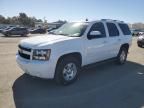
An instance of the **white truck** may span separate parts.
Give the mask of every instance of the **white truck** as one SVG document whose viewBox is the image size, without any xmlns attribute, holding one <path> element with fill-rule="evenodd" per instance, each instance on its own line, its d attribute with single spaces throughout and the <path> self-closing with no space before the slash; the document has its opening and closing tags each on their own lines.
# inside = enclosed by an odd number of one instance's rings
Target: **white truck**
<svg viewBox="0 0 144 108">
<path fill-rule="evenodd" d="M 81 67 L 98 62 L 106 60 L 112 58 L 116 58 L 117 62 L 117 63 L 121 64 L 125 63 L 130 45 L 131 45 L 132 39 L 131 33 L 127 24 L 121 21 L 114 20 L 102 19 L 103 20 L 99 20 L 90 22 L 73 22 L 64 24 L 63 26 L 58 29 L 55 30 L 48 33 L 48 35 L 33 37 L 28 38 L 23 40 L 19 43 L 18 50 L 18 52 L 16 56 L 16 60 L 20 68 L 26 73 L 30 75 L 42 78 L 55 79 L 56 82 L 60 84 L 69 84 L 75 81 L 77 78 L 80 71 Z"/>
</svg>

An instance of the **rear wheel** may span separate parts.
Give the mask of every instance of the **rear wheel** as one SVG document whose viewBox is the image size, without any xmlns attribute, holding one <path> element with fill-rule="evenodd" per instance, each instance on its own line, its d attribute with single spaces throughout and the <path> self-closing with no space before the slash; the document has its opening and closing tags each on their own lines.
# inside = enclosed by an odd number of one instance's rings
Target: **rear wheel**
<svg viewBox="0 0 144 108">
<path fill-rule="evenodd" d="M 117 63 L 120 64 L 124 64 L 126 61 L 127 57 L 128 49 L 124 47 L 122 47 L 119 52 L 118 56 L 117 57 Z"/>
<path fill-rule="evenodd" d="M 6 37 L 10 36 L 10 34 L 5 34 Z"/>
<path fill-rule="evenodd" d="M 27 34 L 23 34 L 20 36 L 24 36 L 23 37 L 27 36 Z"/>
<path fill-rule="evenodd" d="M 80 63 L 73 57 L 67 57 L 62 59 L 58 62 L 55 75 L 55 80 L 58 84 L 67 85 L 72 83 L 77 79 L 80 69 Z"/>
<path fill-rule="evenodd" d="M 138 44 L 138 46 L 142 48 L 142 45 Z"/>
</svg>

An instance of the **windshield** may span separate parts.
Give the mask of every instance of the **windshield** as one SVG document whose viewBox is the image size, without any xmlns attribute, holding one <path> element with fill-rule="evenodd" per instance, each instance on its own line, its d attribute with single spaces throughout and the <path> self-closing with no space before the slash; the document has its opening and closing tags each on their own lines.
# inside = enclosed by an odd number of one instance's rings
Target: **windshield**
<svg viewBox="0 0 144 108">
<path fill-rule="evenodd" d="M 4 30 L 11 30 L 15 27 L 8 27 Z"/>
<path fill-rule="evenodd" d="M 84 34 L 82 33 L 84 33 L 86 29 L 88 24 L 86 23 L 80 23 L 76 22 L 78 23 L 67 23 L 62 26 L 59 28 L 50 32 L 51 33 L 57 35 L 61 35 L 75 37 L 80 37 L 80 36 Z"/>
</svg>

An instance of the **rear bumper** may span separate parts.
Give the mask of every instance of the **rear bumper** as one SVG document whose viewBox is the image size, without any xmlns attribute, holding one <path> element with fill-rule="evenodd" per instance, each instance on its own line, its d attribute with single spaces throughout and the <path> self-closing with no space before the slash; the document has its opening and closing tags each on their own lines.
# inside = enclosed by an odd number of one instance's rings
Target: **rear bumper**
<svg viewBox="0 0 144 108">
<path fill-rule="evenodd" d="M 54 78 L 55 70 L 55 64 L 53 62 L 47 61 L 39 61 L 31 60 L 27 60 L 23 58 L 18 55 L 16 55 L 16 60 L 20 68 L 26 73 L 32 76 L 40 77 L 41 78 L 52 79 Z"/>
</svg>

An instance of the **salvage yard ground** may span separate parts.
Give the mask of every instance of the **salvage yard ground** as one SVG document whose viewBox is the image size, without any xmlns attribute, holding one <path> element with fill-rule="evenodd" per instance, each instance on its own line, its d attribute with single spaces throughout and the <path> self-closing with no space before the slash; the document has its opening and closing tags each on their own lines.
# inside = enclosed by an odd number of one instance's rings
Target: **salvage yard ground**
<svg viewBox="0 0 144 108">
<path fill-rule="evenodd" d="M 37 78 L 35 78 L 25 74 L 17 65 L 15 59 L 15 55 L 17 51 L 17 46 L 20 40 L 27 37 L 4 37 L 0 36 L 0 108 L 59 108 L 144 108 L 144 48 L 138 48 L 136 42 L 137 38 L 135 37 L 133 38 L 133 42 L 129 52 L 127 64 L 121 66 L 117 65 L 113 62 L 105 63 L 96 65 L 90 68 L 83 69 L 80 76 L 79 80 L 73 84 L 69 86 L 59 86 L 55 84 L 53 80 L 44 80 Z"/>
</svg>

